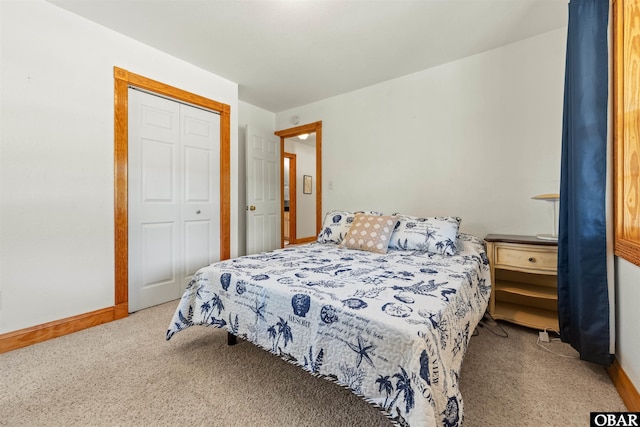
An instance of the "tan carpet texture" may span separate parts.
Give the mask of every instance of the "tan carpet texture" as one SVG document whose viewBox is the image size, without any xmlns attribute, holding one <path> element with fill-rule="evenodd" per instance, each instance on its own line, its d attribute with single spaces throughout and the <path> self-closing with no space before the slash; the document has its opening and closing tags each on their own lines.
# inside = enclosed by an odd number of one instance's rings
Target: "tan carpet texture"
<svg viewBox="0 0 640 427">
<path fill-rule="evenodd" d="M 174 336 L 170 342 L 165 341 L 165 332 L 178 301 L 139 311 L 124 319 L 0 355 L 0 426 L 322 426 L 368 427 L 392 425 L 375 408 L 346 390 L 328 381 L 318 378 L 241 339 L 237 346 L 226 346 L 226 331 L 202 327 L 193 327 Z M 464 426 L 588 426 L 590 411 L 627 411 L 604 368 L 576 359 L 573 349 L 560 342 L 546 343 L 545 347 L 566 357 L 548 351 L 536 344 L 537 331 L 501 323 L 478 328 L 478 335 L 471 338 L 461 375 L 461 389 L 465 404 Z M 508 334 L 507 338 L 498 337 L 501 325 Z"/>
</svg>

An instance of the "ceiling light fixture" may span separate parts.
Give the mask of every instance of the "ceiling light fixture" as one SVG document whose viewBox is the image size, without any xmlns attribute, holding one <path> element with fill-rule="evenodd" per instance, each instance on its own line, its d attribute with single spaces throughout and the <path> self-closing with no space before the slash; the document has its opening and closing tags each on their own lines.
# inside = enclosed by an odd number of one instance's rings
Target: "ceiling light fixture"
<svg viewBox="0 0 640 427">
<path fill-rule="evenodd" d="M 301 140 L 306 140 L 309 136 L 310 135 L 306 133 L 304 134 L 298 135 L 298 138 Z"/>
</svg>

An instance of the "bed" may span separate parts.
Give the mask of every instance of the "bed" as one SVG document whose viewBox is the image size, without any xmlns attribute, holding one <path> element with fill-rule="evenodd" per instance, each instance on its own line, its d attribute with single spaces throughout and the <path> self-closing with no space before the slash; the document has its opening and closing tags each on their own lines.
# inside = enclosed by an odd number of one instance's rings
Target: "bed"
<svg viewBox="0 0 640 427">
<path fill-rule="evenodd" d="M 472 333 L 485 312 L 491 289 L 489 268 L 484 242 L 477 237 L 455 231 L 454 241 L 447 246 L 429 231 L 433 246 L 426 243 L 414 223 L 412 234 L 402 233 L 401 221 L 396 222 L 388 244 L 381 252 L 351 248 L 343 243 L 349 239 L 349 229 L 343 224 L 331 231 L 324 227 L 317 242 L 242 257 L 212 264 L 199 270 L 188 285 L 171 321 L 166 337 L 170 339 L 178 332 L 194 325 L 203 325 L 226 329 L 230 334 L 247 340 L 316 375 L 346 387 L 383 411 L 394 425 L 427 426 L 457 426 L 462 423 L 463 403 L 459 388 L 459 376 L 464 355 Z"/>
</svg>

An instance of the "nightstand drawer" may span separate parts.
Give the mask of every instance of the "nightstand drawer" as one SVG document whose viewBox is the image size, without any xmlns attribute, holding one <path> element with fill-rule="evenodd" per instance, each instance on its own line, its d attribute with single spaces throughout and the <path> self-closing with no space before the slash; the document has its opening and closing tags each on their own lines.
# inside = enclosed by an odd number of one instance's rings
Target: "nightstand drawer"
<svg viewBox="0 0 640 427">
<path fill-rule="evenodd" d="M 526 270 L 547 271 L 550 273 L 555 273 L 557 264 L 557 250 L 553 248 L 546 249 L 530 248 L 522 245 L 516 246 L 496 245 L 495 252 L 495 266 L 505 266 L 519 268 Z"/>
</svg>

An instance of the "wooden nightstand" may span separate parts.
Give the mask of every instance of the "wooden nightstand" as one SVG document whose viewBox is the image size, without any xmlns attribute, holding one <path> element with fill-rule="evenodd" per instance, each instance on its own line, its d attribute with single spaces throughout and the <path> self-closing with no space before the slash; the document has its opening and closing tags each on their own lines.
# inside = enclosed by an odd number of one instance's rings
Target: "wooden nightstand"
<svg viewBox="0 0 640 427">
<path fill-rule="evenodd" d="M 500 319 L 532 328 L 558 331 L 557 294 L 557 242 L 541 240 L 533 236 L 489 234 L 485 236 L 493 286 L 489 306 L 489 313 L 496 319 Z"/>
</svg>

